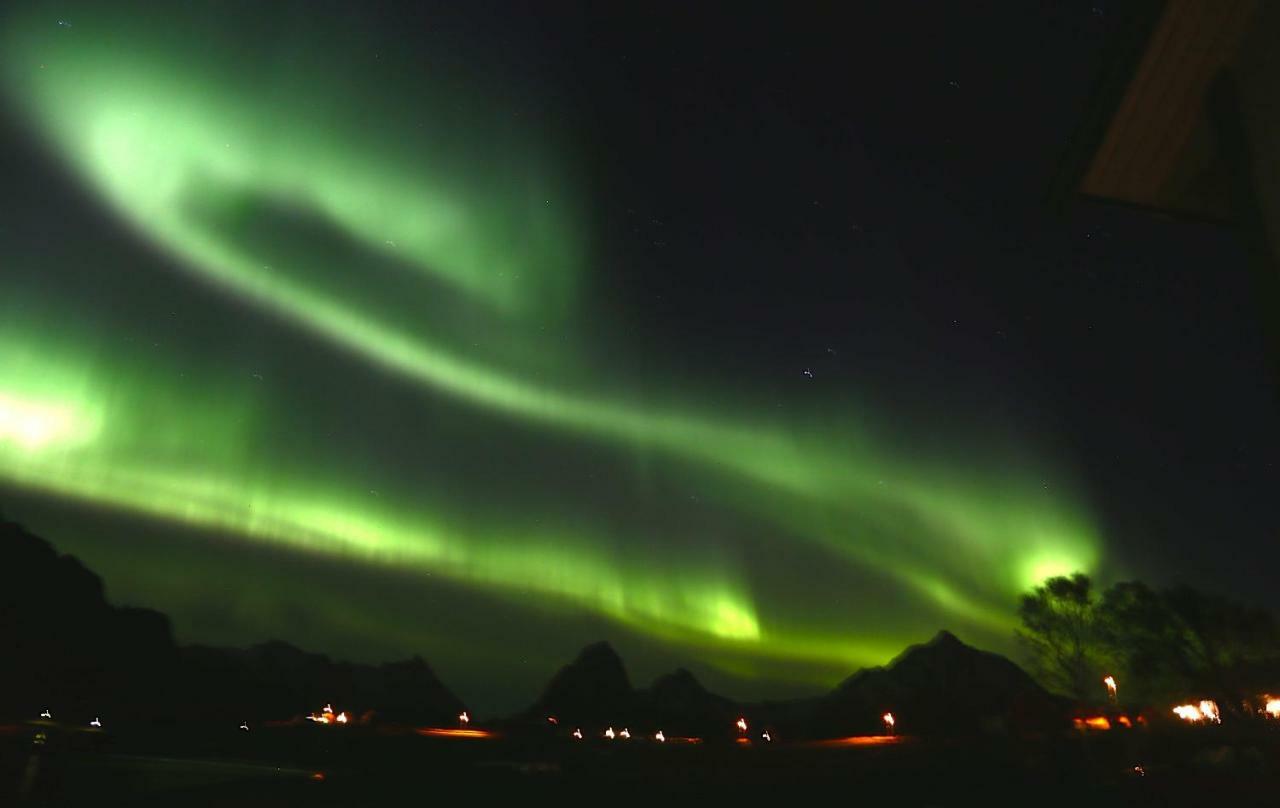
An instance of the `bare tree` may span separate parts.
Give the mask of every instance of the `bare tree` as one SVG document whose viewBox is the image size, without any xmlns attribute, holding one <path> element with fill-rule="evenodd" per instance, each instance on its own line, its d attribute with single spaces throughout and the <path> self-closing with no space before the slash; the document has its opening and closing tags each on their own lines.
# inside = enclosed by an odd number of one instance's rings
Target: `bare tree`
<svg viewBox="0 0 1280 808">
<path fill-rule="evenodd" d="M 1020 599 L 1019 616 L 1022 626 L 1016 632 L 1017 637 L 1027 651 L 1033 673 L 1050 689 L 1084 700 L 1093 700 L 1099 696 L 1105 663 L 1103 639 L 1097 601 L 1090 578 L 1081 572 L 1068 577 L 1052 577 Z"/>
</svg>

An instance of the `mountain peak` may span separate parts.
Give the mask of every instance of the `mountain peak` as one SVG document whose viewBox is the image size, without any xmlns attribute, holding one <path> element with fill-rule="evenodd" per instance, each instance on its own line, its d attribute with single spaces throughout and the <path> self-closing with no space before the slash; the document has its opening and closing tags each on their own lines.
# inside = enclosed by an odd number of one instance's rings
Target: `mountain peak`
<svg viewBox="0 0 1280 808">
<path fill-rule="evenodd" d="M 925 644 L 930 646 L 945 645 L 949 644 L 954 645 L 964 646 L 965 644 L 949 631 L 945 629 L 941 629 Z"/>
<path fill-rule="evenodd" d="M 574 664 L 611 663 L 616 662 L 620 667 L 622 663 L 621 658 L 609 642 L 602 640 L 587 644 L 583 647 L 575 659 Z"/>
<path fill-rule="evenodd" d="M 691 671 L 682 667 L 656 678 L 647 690 L 650 697 L 664 703 L 689 705 L 707 702 L 720 703 L 728 701 L 724 698 L 710 692 Z"/>
<path fill-rule="evenodd" d="M 678 689 L 685 691 L 706 691 L 695 675 L 686 668 L 680 667 L 655 679 L 651 686 L 652 690 Z"/>
<path fill-rule="evenodd" d="M 1026 722 L 1031 715 L 1047 726 L 1061 720 L 1053 699 L 1018 666 L 1002 656 L 969 646 L 949 631 L 940 631 L 926 642 L 910 646 L 885 667 L 865 669 L 846 679 L 825 701 L 833 725 L 858 726 L 864 731 L 874 731 L 884 710 L 890 709 L 920 733 L 966 733 L 999 727 L 1006 729 Z"/>
<path fill-rule="evenodd" d="M 669 731 L 700 736 L 713 735 L 731 726 L 735 709 L 731 700 L 708 691 L 692 672 L 685 668 L 678 668 L 655 679 L 649 688 L 639 693 L 644 717 Z"/>
<path fill-rule="evenodd" d="M 556 715 L 576 721 L 588 721 L 619 715 L 630 710 L 634 693 L 621 658 L 609 643 L 601 641 L 586 645 L 572 662 L 562 668 L 552 677 L 541 697 L 531 710 L 534 715 Z"/>
<path fill-rule="evenodd" d="M 904 665 L 910 665 L 924 658 L 940 658 L 949 659 L 968 654 L 977 655 L 987 653 L 966 644 L 949 631 L 944 629 L 939 631 L 926 642 L 910 645 L 885 666 L 890 670 L 898 669 Z"/>
</svg>

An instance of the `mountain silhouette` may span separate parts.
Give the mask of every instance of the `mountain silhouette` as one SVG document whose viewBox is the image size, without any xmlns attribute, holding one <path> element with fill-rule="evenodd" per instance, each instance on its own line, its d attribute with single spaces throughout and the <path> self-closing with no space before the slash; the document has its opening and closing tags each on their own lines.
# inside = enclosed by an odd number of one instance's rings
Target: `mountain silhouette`
<svg viewBox="0 0 1280 808">
<path fill-rule="evenodd" d="M 161 613 L 147 609 L 114 607 L 106 601 L 102 580 L 73 557 L 59 554 L 50 544 L 15 523 L 0 519 L 0 645 L 6 649 L 6 663 L 0 666 L 0 715 L 30 716 L 53 703 L 82 716 L 95 712 L 150 714 L 157 697 L 172 688 L 171 675 L 178 661 L 169 620 Z"/>
<path fill-rule="evenodd" d="M 452 724 L 464 706 L 421 657 L 378 665 L 344 662 L 276 640 L 242 649 L 176 645 L 168 618 L 154 610 L 114 606 L 106 599 L 101 579 L 79 562 L 13 522 L 0 520 L 0 644 L 11 652 L 11 663 L 0 666 L 0 718 L 28 718 L 51 705 L 80 721 L 101 713 L 147 721 L 175 721 L 194 714 L 228 722 L 295 718 L 330 702 L 356 719 L 419 724 Z M 752 726 L 780 728 L 789 739 L 884 732 L 883 714 L 893 712 L 899 733 L 927 736 L 1041 732 L 1067 726 L 1070 703 L 1045 691 L 1024 671 L 1005 657 L 968 646 L 948 631 L 941 631 L 928 642 L 910 647 L 886 666 L 859 670 L 822 698 L 743 704 L 708 691 L 690 671 L 682 668 L 657 678 L 647 689 L 634 689 L 621 658 L 608 642 L 593 642 L 553 675 L 536 702 L 507 725 L 549 727 L 548 717 L 556 717 L 558 727 L 581 726 L 597 731 L 609 725 L 707 738 L 732 737 L 735 715 L 749 716 Z"/>
<path fill-rule="evenodd" d="M 872 732 L 885 730 L 882 716 L 886 711 L 894 714 L 898 731 L 922 735 L 961 735 L 988 732 L 1024 732 L 1066 724 L 1068 712 L 1064 701 L 1048 693 L 1024 671 L 1005 657 L 970 647 L 944 629 L 927 642 L 909 647 L 885 667 L 863 669 L 852 675 L 817 703 L 812 727 L 817 731 Z"/>
<path fill-rule="evenodd" d="M 195 689 L 187 700 L 198 703 L 200 711 L 210 714 L 250 717 L 268 720 L 284 720 L 314 712 L 327 702 L 361 720 L 386 720 L 398 723 L 451 725 L 465 705 L 441 682 L 422 657 L 376 665 L 331 660 L 327 655 L 307 652 L 279 640 L 239 650 L 196 646 L 182 648 L 181 655 L 186 668 L 184 679 Z"/>
<path fill-rule="evenodd" d="M 655 680 L 647 690 L 639 691 L 636 695 L 644 723 L 664 730 L 667 734 L 706 737 L 727 733 L 735 720 L 738 708 L 731 699 L 709 692 L 688 669 L 680 668 Z"/>
<path fill-rule="evenodd" d="M 10 651 L 12 664 L 0 665 L 0 717 L 29 719 L 46 707 L 77 722 L 101 715 L 143 722 L 173 721 L 199 714 L 234 726 L 243 720 L 286 719 L 310 713 L 327 703 L 373 718 L 397 722 L 452 723 L 463 706 L 420 657 L 378 665 L 335 661 L 276 640 L 244 649 L 176 645 L 168 618 L 154 610 L 114 606 L 107 601 L 101 579 L 72 556 L 58 554 L 52 545 L 13 522 L 0 520 L 0 646 Z"/>
<path fill-rule="evenodd" d="M 609 643 L 602 641 L 585 646 L 575 659 L 555 673 L 544 689 L 543 694 L 525 714 L 533 721 L 542 722 L 548 717 L 554 717 L 564 725 L 573 724 L 599 725 L 633 721 L 636 713 L 635 694 L 621 659 Z"/>
</svg>

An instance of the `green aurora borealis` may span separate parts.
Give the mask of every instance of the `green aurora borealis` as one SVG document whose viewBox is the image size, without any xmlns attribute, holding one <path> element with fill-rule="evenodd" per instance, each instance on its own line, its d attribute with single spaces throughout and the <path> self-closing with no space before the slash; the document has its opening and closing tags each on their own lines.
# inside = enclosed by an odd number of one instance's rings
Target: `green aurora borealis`
<svg viewBox="0 0 1280 808">
<path fill-rule="evenodd" d="M 579 342 L 593 262 L 588 195 L 572 170 L 574 133 L 503 117 L 503 88 L 444 69 L 437 75 L 407 74 L 391 52 L 362 68 L 331 60 L 345 34 L 338 24 L 273 28 L 276 48 L 259 47 L 197 12 L 148 9 L 145 24 L 113 4 L 87 4 L 78 11 L 12 13 L 3 19 L 3 102 L 60 167 L 158 257 L 137 265 L 102 258 L 116 243 L 90 247 L 69 267 L 71 251 L 7 248 L 5 291 L 0 307 L 0 478 L 8 488 L 233 539 L 211 545 L 231 560 L 253 543 L 378 574 L 387 567 L 461 591 L 450 610 L 528 603 L 604 619 L 623 632 L 743 677 L 826 684 L 859 665 L 879 662 L 943 625 L 998 641 L 1009 635 L 1016 593 L 1049 574 L 1098 568 L 1103 552 L 1087 509 L 1064 474 L 1000 447 L 1018 442 L 1014 426 L 981 457 L 961 440 L 902 450 L 908 437 L 874 414 L 874 390 L 856 411 L 841 399 L 801 417 L 764 408 L 750 393 L 713 380 L 696 390 L 662 370 L 662 359 L 611 351 L 606 360 Z M 168 584 L 172 563 L 158 560 L 107 573 L 112 591 L 171 613 L 185 641 L 193 595 Z M 462 642 L 443 623 L 404 613 L 400 622 L 361 620 L 362 629 L 450 668 L 435 649 Z M 324 612 L 372 613 L 376 592 L 326 590 Z M 110 554 L 111 537 L 66 538 L 81 555 Z M 192 316 L 139 317 L 153 293 Z M 242 596 L 305 602 L 315 593 L 283 586 Z M 100 306 L 87 274 L 137 308 Z M 283 630 L 264 617 L 259 640 Z M 559 619 L 530 611 L 529 622 Z M 696 507 L 678 493 L 698 491 Z"/>
</svg>

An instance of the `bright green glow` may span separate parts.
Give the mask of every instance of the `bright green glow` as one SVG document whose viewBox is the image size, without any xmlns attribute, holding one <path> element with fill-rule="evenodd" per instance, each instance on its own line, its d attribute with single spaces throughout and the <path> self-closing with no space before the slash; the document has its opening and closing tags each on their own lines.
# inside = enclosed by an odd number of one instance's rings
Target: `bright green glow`
<svg viewBox="0 0 1280 808">
<path fill-rule="evenodd" d="M 593 378 L 563 342 L 567 330 L 531 337 L 527 322 L 562 327 L 587 251 L 555 158 L 540 138 L 501 119 L 450 121 L 451 92 L 438 92 L 439 120 L 405 122 L 379 94 L 317 88 L 337 72 L 315 41 L 283 66 L 228 55 L 216 36 L 195 53 L 160 21 L 139 32 L 123 14 L 89 8 L 70 31 L 35 18 L 10 22 L 4 42 L 4 78 L 12 98 L 77 176 L 135 229 L 175 258 L 179 267 L 386 372 L 488 418 L 569 439 L 584 435 L 614 452 L 658 455 L 663 468 L 748 524 L 777 532 L 779 554 L 799 553 L 872 571 L 937 612 L 1002 634 L 1010 627 L 1013 596 L 1047 573 L 1093 568 L 1099 557 L 1098 539 L 1069 497 L 1047 494 L 1020 469 L 948 459 L 904 459 L 878 448 L 872 428 L 842 412 L 821 424 L 798 427 L 777 416 L 743 413 L 728 396 L 699 408 L 672 394 L 646 407 L 614 380 Z M 0 342 L 0 477 L 14 484 L 315 553 L 413 569 L 502 593 L 531 593 L 578 605 L 663 639 L 709 646 L 729 666 L 769 657 L 833 665 L 883 661 L 893 642 L 859 637 L 797 593 L 797 606 L 759 602 L 734 542 L 679 535 L 679 554 L 626 549 L 643 531 L 528 526 L 508 516 L 466 520 L 440 502 L 403 492 L 369 502 L 366 479 L 343 472 L 342 446 L 335 446 L 323 473 L 269 439 L 289 424 L 288 404 L 271 394 L 220 384 L 173 383 L 177 359 L 161 374 L 138 365 L 119 342 L 82 355 L 95 334 L 55 340 L 46 330 L 13 320 Z M 320 235 L 348 252 L 297 247 L 300 235 Z M 448 318 L 455 302 L 475 317 L 462 325 Z M 262 238 L 253 228 L 263 220 L 280 229 Z M 510 355 L 538 357 L 537 374 Z M 192 378 L 218 378 L 198 366 Z"/>
<path fill-rule="evenodd" d="M 405 261 L 406 266 L 436 276 L 508 313 L 562 307 L 573 282 L 581 237 L 572 230 L 564 194 L 548 200 L 544 169 L 523 158 L 532 135 L 527 129 L 491 150 L 450 151 L 448 159 L 422 155 L 428 149 L 440 154 L 443 126 L 435 120 L 420 124 L 412 136 L 382 141 L 350 112 L 370 104 L 368 93 L 349 98 L 338 91 L 320 103 L 310 87 L 317 61 L 324 63 L 328 54 L 313 51 L 273 70 L 270 86 L 255 82 L 250 96 L 215 65 L 215 53 L 172 50 L 161 33 L 140 42 L 134 22 L 85 7 L 83 28 L 48 28 L 43 17 L 12 27 L 6 42 L 10 75 L 97 186 L 136 222 L 187 257 L 210 260 L 190 219 L 196 206 L 235 210 L 254 192 L 267 191 L 272 201 L 312 209 L 374 250 Z M 225 274 L 225 280 L 239 284 L 247 256 L 228 254 L 194 269 Z M 458 86 L 440 105 L 461 103 L 465 89 Z M 183 70 L 154 69 L 176 57 L 186 66 Z M 387 114 L 398 104 L 380 104 L 376 112 Z M 110 63 L 111 77 L 93 72 Z"/>
<path fill-rule="evenodd" d="M 263 485 L 260 490 L 241 476 L 218 471 L 221 461 L 205 449 L 201 435 L 226 431 L 212 407 L 202 417 L 192 409 L 176 408 L 159 417 L 146 413 L 145 400 L 164 394 L 162 385 L 142 377 L 133 378 L 126 394 L 112 398 L 91 369 L 58 362 L 56 357 L 44 357 L 37 370 L 12 361 L 15 351 L 0 350 L 0 370 L 8 388 L 0 390 L 0 418 L 16 412 L 17 440 L 0 442 L 0 475 L 34 489 L 125 508 L 146 514 L 324 554 L 441 573 L 472 584 L 499 588 L 520 587 L 573 601 L 622 621 L 673 635 L 701 634 L 733 641 L 755 641 L 761 633 L 750 601 L 710 565 L 688 573 L 679 566 L 628 564 L 625 572 L 600 550 L 601 543 L 568 536 L 464 536 L 395 506 L 376 511 L 337 490 L 296 491 Z M 51 406 L 26 399 L 26 390 L 47 386 L 49 377 L 81 378 L 79 401 Z M 181 427 L 189 437 L 179 449 L 181 461 L 164 460 L 131 440 L 142 433 L 168 433 Z M 42 439 L 37 446 L 28 436 L 33 422 Z M 91 427 L 104 418 L 112 427 L 100 432 Z"/>
<path fill-rule="evenodd" d="M 90 423 L 106 413 L 115 428 L 88 440 L 49 441 L 36 458 L 25 448 L 0 447 L 0 475 L 28 488 L 116 506 L 194 526 L 221 530 L 314 553 L 447 575 L 470 584 L 502 590 L 517 587 L 567 600 L 672 641 L 694 642 L 731 660 L 765 645 L 769 656 L 846 665 L 864 664 L 880 660 L 889 646 L 871 649 L 849 637 L 820 636 L 803 639 L 792 631 L 765 637 L 749 597 L 723 576 L 718 564 L 691 565 L 687 557 L 667 566 L 639 563 L 619 564 L 599 553 L 600 543 L 579 537 L 457 535 L 446 526 L 397 514 L 407 508 L 385 508 L 381 513 L 345 499 L 340 491 L 254 491 L 242 477 L 209 474 L 217 459 L 198 458 L 198 472 L 183 468 L 204 451 L 198 436 L 207 430 L 219 430 L 212 406 L 203 418 L 179 407 L 173 414 L 185 422 L 192 437 L 180 450 L 187 462 L 168 469 L 140 456 L 130 441 L 141 432 L 168 432 L 171 426 L 138 405 L 153 395 L 163 395 L 163 384 L 139 375 L 132 378 L 126 395 L 112 399 L 92 370 L 50 355 L 24 369 L 14 356 L 31 357 L 29 350 L 12 350 L 15 341 L 7 338 L 0 364 L 10 388 L 0 395 L 25 410 L 24 391 L 47 386 L 49 378 L 78 379 L 79 403 L 60 406 L 70 423 Z"/>
<path fill-rule="evenodd" d="M 0 443 L 9 442 L 26 451 L 39 451 L 51 445 L 59 446 L 78 443 L 92 439 L 99 427 L 97 420 L 87 414 L 71 412 L 63 406 L 36 401 L 25 401 L 0 394 Z"/>
<path fill-rule="evenodd" d="M 1024 574 L 1021 581 L 1024 591 L 1029 590 L 1051 577 L 1068 576 L 1077 571 L 1090 568 L 1091 564 L 1081 563 L 1081 559 L 1064 556 L 1049 556 L 1041 558 L 1034 558 L 1024 567 Z"/>
</svg>

